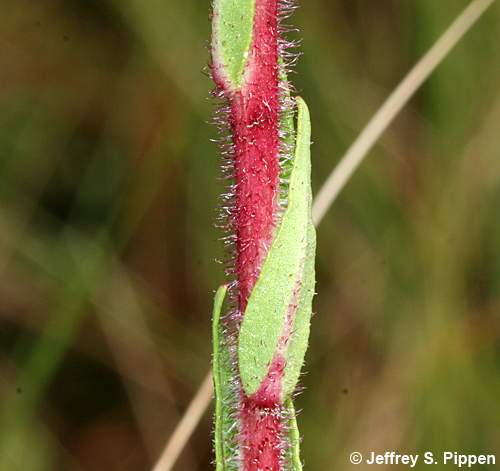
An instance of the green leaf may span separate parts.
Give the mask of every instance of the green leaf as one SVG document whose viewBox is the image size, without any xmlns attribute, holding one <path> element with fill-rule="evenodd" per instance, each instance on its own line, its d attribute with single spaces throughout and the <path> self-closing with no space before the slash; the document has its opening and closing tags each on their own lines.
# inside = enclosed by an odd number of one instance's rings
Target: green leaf
<svg viewBox="0 0 500 471">
<path fill-rule="evenodd" d="M 294 152 L 295 144 L 295 122 L 294 124 L 295 111 L 291 94 L 290 86 L 287 75 L 284 61 L 280 55 L 279 60 L 279 78 L 281 89 L 281 99 L 284 106 L 280 115 L 280 132 L 282 136 L 281 149 L 282 156 L 288 156 Z M 280 185 L 280 191 L 285 195 L 288 191 L 289 185 L 288 181 L 290 176 L 293 164 L 293 159 L 286 158 L 282 158 L 280 164 L 281 165 L 280 174 L 282 181 Z"/>
<path fill-rule="evenodd" d="M 222 79 L 227 87 L 233 90 L 237 90 L 241 87 L 244 77 L 244 71 L 248 58 L 253 35 L 253 27 L 255 8 L 255 0 L 214 0 L 212 28 L 212 53 L 216 75 Z"/>
<path fill-rule="evenodd" d="M 227 471 L 229 468 L 229 463 L 234 455 L 234 450 L 230 450 L 233 439 L 231 430 L 236 430 L 233 426 L 235 420 L 231 413 L 231 400 L 238 396 L 232 385 L 235 372 L 231 365 L 230 353 L 223 336 L 220 320 L 223 302 L 227 292 L 227 286 L 221 286 L 218 290 L 215 296 L 213 312 L 212 332 L 213 342 L 213 375 L 215 398 L 215 439 L 216 471 Z"/>
<path fill-rule="evenodd" d="M 264 263 L 259 277 L 251 294 L 243 317 L 238 340 L 238 363 L 243 389 L 247 395 L 252 395 L 258 390 L 267 374 L 270 365 L 276 353 L 280 339 L 284 331 L 287 314 L 299 287 L 298 306 L 292 334 L 285 356 L 287 360 L 283 393 L 283 399 L 293 391 L 299 374 L 308 340 L 312 293 L 314 288 L 314 230 L 311 220 L 310 145 L 311 128 L 309 114 L 306 104 L 301 98 L 297 98 L 298 112 L 296 146 L 288 196 L 288 205 Z"/>
<path fill-rule="evenodd" d="M 286 408 L 290 418 L 289 421 L 289 431 L 288 433 L 290 442 L 288 452 L 288 459 L 291 471 L 303 471 L 302 463 L 300 457 L 300 434 L 298 428 L 295 409 L 291 398 L 288 398 L 285 403 Z"/>
<path fill-rule="evenodd" d="M 282 385 L 281 396 L 283 400 L 289 397 L 293 392 L 297 384 L 304 361 L 305 354 L 307 350 L 310 328 L 310 323 L 315 286 L 315 261 L 316 239 L 315 229 L 312 223 L 308 227 L 308 242 L 303 272 L 301 289 L 291 337 L 288 348 L 285 355 L 286 363 Z"/>
</svg>

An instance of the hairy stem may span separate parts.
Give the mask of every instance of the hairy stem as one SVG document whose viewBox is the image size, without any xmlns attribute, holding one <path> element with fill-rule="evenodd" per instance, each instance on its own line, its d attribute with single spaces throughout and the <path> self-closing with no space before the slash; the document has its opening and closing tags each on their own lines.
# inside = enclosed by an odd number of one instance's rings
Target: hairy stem
<svg viewBox="0 0 500 471">
<path fill-rule="evenodd" d="M 277 0 L 257 0 L 255 5 L 254 30 L 245 85 L 231 97 L 231 126 L 234 139 L 234 159 L 236 190 L 236 207 L 235 211 L 237 244 L 237 272 L 239 295 L 239 311 L 244 312 L 248 298 L 258 276 L 265 256 L 270 245 L 276 216 L 279 185 L 279 109 Z"/>
<path fill-rule="evenodd" d="M 231 99 L 231 126 L 234 138 L 235 153 L 234 157 L 236 188 L 236 262 L 238 286 L 238 313 L 244 313 L 248 298 L 261 270 L 262 264 L 272 240 L 277 211 L 279 187 L 279 122 L 278 43 L 277 0 L 257 0 L 255 6 L 253 38 L 247 72 L 246 85 Z M 240 418 L 241 422 L 240 440 L 244 471 L 281 470 L 281 419 L 282 413 L 279 401 L 279 381 L 282 369 L 277 367 L 258 393 L 250 397 L 241 392 Z"/>
<path fill-rule="evenodd" d="M 216 437 L 217 469 L 236 469 L 240 471 L 283 471 L 292 469 L 290 427 L 292 408 L 285 404 L 294 388 L 302 362 L 307 338 L 314 277 L 305 282 L 303 276 L 311 274 L 311 265 L 306 263 L 307 253 L 314 253 L 314 234 L 310 232 L 310 190 L 309 137 L 297 167 L 294 188 L 301 203 L 281 205 L 284 178 L 290 178 L 291 166 L 284 168 L 279 161 L 291 156 L 295 139 L 286 134 L 293 133 L 292 116 L 283 112 L 287 105 L 292 106 L 282 58 L 283 52 L 278 17 L 285 0 L 215 0 L 214 7 L 213 63 L 212 72 L 220 93 L 228 102 L 228 123 L 230 130 L 229 165 L 234 184 L 233 203 L 230 212 L 231 227 L 234 231 L 235 252 L 234 271 L 236 282 L 230 290 L 236 303 L 231 316 L 223 320 L 225 328 L 214 325 L 217 339 L 215 349 L 231 361 L 221 362 L 224 370 L 220 378 L 233 378 L 233 384 L 221 380 L 218 389 L 218 423 Z M 236 417 L 237 434 L 223 432 L 225 426 L 231 422 L 231 417 Z M 237 394 L 236 405 L 225 399 L 233 393 Z M 301 116 L 308 120 L 306 105 L 302 104 Z M 283 210 L 290 214 L 286 219 Z"/>
</svg>

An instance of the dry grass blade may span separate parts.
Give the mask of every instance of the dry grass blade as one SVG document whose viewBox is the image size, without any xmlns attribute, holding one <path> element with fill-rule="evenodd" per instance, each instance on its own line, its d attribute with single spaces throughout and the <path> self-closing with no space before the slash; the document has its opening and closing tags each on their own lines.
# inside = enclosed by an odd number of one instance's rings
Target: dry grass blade
<svg viewBox="0 0 500 471">
<path fill-rule="evenodd" d="M 431 48 L 409 72 L 383 104 L 372 118 L 332 172 L 318 193 L 313 206 L 313 220 L 317 226 L 335 199 L 372 148 L 397 115 L 435 69 L 495 0 L 474 0 L 456 19 Z"/>
<path fill-rule="evenodd" d="M 463 11 L 400 83 L 379 109 L 342 158 L 321 188 L 313 204 L 313 219 L 316 226 L 320 223 L 329 208 L 363 160 L 397 115 L 436 68 L 492 4 L 496 0 L 473 0 Z M 209 405 L 213 394 L 210 372 L 201 385 L 187 410 L 167 444 L 153 471 L 170 471 L 193 431 Z"/>
<path fill-rule="evenodd" d="M 210 403 L 213 392 L 212 377 L 211 371 L 209 371 L 181 420 L 178 424 L 152 471 L 166 471 L 171 470 L 187 442 L 204 414 Z"/>
</svg>

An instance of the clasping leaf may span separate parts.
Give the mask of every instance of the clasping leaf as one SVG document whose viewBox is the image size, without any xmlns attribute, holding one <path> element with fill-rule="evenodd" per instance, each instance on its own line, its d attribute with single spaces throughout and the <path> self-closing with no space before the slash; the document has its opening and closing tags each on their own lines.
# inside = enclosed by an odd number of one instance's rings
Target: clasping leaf
<svg viewBox="0 0 500 471">
<path fill-rule="evenodd" d="M 311 218 L 310 143 L 311 129 L 308 109 L 302 98 L 297 98 L 298 115 L 295 153 L 290 181 L 287 206 L 264 263 L 259 277 L 249 298 L 241 326 L 238 341 L 238 363 L 243 389 L 248 396 L 257 392 L 266 376 L 272 361 L 276 354 L 281 353 L 286 361 L 281 394 L 283 401 L 291 394 L 297 383 L 307 346 L 315 280 L 314 275 L 315 234 Z M 287 322 L 292 322 L 290 330 Z"/>
</svg>

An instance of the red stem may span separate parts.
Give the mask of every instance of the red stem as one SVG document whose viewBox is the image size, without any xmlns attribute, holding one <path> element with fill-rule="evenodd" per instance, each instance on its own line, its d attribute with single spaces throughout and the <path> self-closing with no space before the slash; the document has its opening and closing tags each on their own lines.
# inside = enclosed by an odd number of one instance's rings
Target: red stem
<svg viewBox="0 0 500 471">
<path fill-rule="evenodd" d="M 248 297 L 260 272 L 261 266 L 272 238 L 276 215 L 279 186 L 279 106 L 277 12 L 277 0 L 256 0 L 256 8 L 254 24 L 254 36 L 245 84 L 240 91 L 233 96 L 231 106 L 231 124 L 233 132 L 235 151 L 236 205 L 237 259 L 237 270 L 239 286 L 239 305 L 241 312 L 245 309 Z"/>
<path fill-rule="evenodd" d="M 234 141 L 234 157 L 236 188 L 236 209 L 235 207 L 238 292 L 238 305 L 240 314 L 244 312 L 248 299 L 258 277 L 273 236 L 278 206 L 280 168 L 279 163 L 280 142 L 279 133 L 280 101 L 279 96 L 278 33 L 278 0 L 256 0 L 253 37 L 245 84 L 231 99 L 231 124 Z M 282 463 L 282 408 L 280 402 L 281 379 L 283 366 L 278 358 L 271 367 L 267 378 L 258 392 L 249 398 L 241 390 L 240 407 L 240 442 L 242 454 L 243 471 L 280 471 Z"/>
<path fill-rule="evenodd" d="M 255 10 L 252 42 L 242 87 L 236 92 L 227 88 L 214 68 L 214 78 L 230 101 L 230 122 L 234 147 L 234 175 L 236 187 L 236 201 L 233 215 L 236 234 L 236 269 L 238 292 L 238 308 L 235 321 L 239 324 L 273 238 L 277 217 L 280 182 L 280 113 L 278 4 L 280 0 L 255 0 Z M 283 471 L 283 409 L 280 398 L 284 361 L 280 355 L 275 356 L 267 376 L 256 395 L 248 396 L 240 389 L 239 413 L 240 425 L 239 439 L 242 459 L 242 471 Z"/>
</svg>

